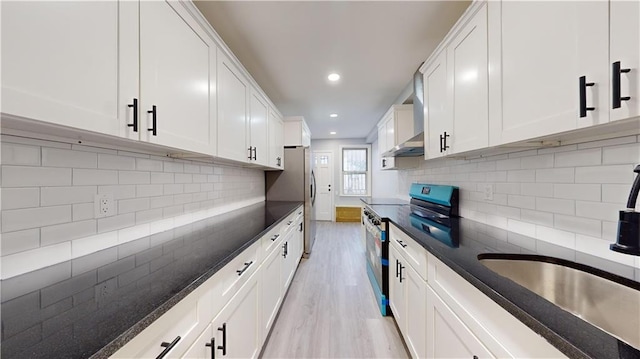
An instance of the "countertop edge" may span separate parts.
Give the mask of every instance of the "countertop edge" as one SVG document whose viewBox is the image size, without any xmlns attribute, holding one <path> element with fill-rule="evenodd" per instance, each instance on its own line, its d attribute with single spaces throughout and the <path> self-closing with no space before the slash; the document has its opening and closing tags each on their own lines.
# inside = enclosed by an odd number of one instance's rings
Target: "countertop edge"
<svg viewBox="0 0 640 359">
<path fill-rule="evenodd" d="M 136 336 L 176 305 L 179 302 L 194 291 L 222 268 L 246 249 L 257 241 L 265 234 L 283 221 L 287 217 L 298 209 L 303 203 L 301 202 L 268 227 L 252 238 L 248 240 L 239 248 L 199 277 L 186 287 L 165 302 L 102 348 L 90 356 L 90 359 L 99 359 L 108 358 L 124 346 Z"/>
</svg>

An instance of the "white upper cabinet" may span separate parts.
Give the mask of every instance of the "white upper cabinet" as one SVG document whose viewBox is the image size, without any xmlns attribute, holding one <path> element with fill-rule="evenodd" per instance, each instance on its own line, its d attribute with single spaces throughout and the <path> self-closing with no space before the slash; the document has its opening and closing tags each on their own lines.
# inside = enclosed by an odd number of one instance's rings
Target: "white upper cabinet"
<svg viewBox="0 0 640 359">
<path fill-rule="evenodd" d="M 259 164 L 265 166 L 269 165 L 268 132 L 268 114 L 269 108 L 267 102 L 261 94 L 252 88 L 251 92 L 250 105 L 250 145 L 251 157 L 250 162 Z"/>
<path fill-rule="evenodd" d="M 380 152 L 381 154 L 391 149 L 397 145 L 407 141 L 414 136 L 413 109 L 413 105 L 393 105 L 385 114 L 378 125 L 379 144 Z"/>
<path fill-rule="evenodd" d="M 294 116 L 292 117 L 288 117 L 284 119 L 284 146 L 310 146 L 311 134 L 309 129 L 303 117 L 299 116 Z"/>
<path fill-rule="evenodd" d="M 220 157 L 243 162 L 247 162 L 249 158 L 249 147 L 246 140 L 247 134 L 247 96 L 249 89 L 247 81 L 234 64 L 223 54 L 219 52 L 218 57 L 218 153 Z"/>
<path fill-rule="evenodd" d="M 215 83 L 216 47 L 203 30 L 180 3 L 164 1 L 140 1 L 140 61 L 141 95 L 140 108 L 142 119 L 141 137 L 151 142 L 182 149 L 208 154 L 212 154 L 215 148 L 216 128 L 216 108 Z"/>
<path fill-rule="evenodd" d="M 496 118 L 492 133 L 492 144 L 504 144 L 562 132 L 577 128 L 579 109 L 579 77 L 587 75 L 586 83 L 598 83 L 587 90 L 599 94 L 606 91 L 606 82 L 598 72 L 597 63 L 602 62 L 607 51 L 602 35 L 606 33 L 607 10 L 608 4 L 603 2 L 518 2 L 505 1 L 491 5 L 498 13 L 499 23 L 489 47 L 500 54 L 492 53 L 493 66 L 502 70 L 493 73 L 500 78 L 495 83 L 501 88 L 502 118 Z"/>
<path fill-rule="evenodd" d="M 276 110 L 270 107 L 269 112 L 268 126 L 269 132 L 269 157 L 268 166 L 279 169 L 284 169 L 284 126 L 282 118 L 276 111 Z"/>
<path fill-rule="evenodd" d="M 3 113 L 111 135 L 118 135 L 121 127 L 133 119 L 133 112 L 126 105 L 138 97 L 137 82 L 137 33 L 129 34 L 120 27 L 119 19 L 137 19 L 137 4 L 125 1 L 95 2 L 48 2 L 11 1 L 2 3 L 2 109 Z"/>
<path fill-rule="evenodd" d="M 425 115 L 424 119 L 425 139 L 425 159 L 430 159 L 440 157 L 447 154 L 447 149 L 444 145 L 444 140 L 449 138 L 451 131 L 451 113 L 447 93 L 447 69 L 446 52 L 442 51 L 427 66 L 423 74 L 424 78 L 424 101 Z"/>
<path fill-rule="evenodd" d="M 452 40 L 447 47 L 448 92 L 450 100 L 451 116 L 452 126 L 447 126 L 453 130 L 445 142 L 451 147 L 451 153 L 458 153 L 487 147 L 489 142 L 488 125 L 489 121 L 488 104 L 488 80 L 487 7 L 485 3 Z"/>
<path fill-rule="evenodd" d="M 378 149 L 381 156 L 387 149 L 386 142 L 386 123 L 382 122 L 377 125 L 378 131 Z"/>
<path fill-rule="evenodd" d="M 609 3 L 610 19 L 610 37 L 609 41 L 611 81 L 612 91 L 611 121 L 640 116 L 640 1 L 626 1 L 614 0 Z M 614 66 L 619 61 L 621 72 L 613 72 Z M 621 99 L 618 106 L 616 99 Z M 617 81 L 619 77 L 619 88 Z M 619 94 L 616 89 L 620 89 Z M 626 69 L 630 70 L 624 73 Z"/>
</svg>

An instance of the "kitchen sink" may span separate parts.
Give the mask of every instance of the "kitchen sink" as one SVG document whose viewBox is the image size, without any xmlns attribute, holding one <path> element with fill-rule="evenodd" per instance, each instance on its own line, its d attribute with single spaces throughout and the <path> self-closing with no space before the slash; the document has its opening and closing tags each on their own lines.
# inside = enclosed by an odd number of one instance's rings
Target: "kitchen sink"
<svg viewBox="0 0 640 359">
<path fill-rule="evenodd" d="M 539 295 L 554 304 L 640 350 L 640 283 L 591 267 L 557 258 L 534 255 L 504 254 L 487 253 L 478 255 L 478 259 L 482 264 L 496 273 L 513 281 Z"/>
</svg>

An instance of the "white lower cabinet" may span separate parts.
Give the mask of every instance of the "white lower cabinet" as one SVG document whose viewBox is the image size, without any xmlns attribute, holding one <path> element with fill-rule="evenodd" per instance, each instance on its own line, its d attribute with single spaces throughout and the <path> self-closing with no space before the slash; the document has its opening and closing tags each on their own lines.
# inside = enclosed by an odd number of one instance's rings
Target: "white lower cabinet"
<svg viewBox="0 0 640 359">
<path fill-rule="evenodd" d="M 426 315 L 427 319 L 426 326 L 426 336 L 427 358 L 493 358 L 494 356 L 470 330 L 464 323 L 442 300 L 431 288 L 427 288 L 426 304 L 427 302 Z"/>
<path fill-rule="evenodd" d="M 215 351 L 217 347 L 217 344 L 214 337 L 213 328 L 212 324 L 209 324 L 207 327 L 183 356 L 182 358 L 186 358 L 193 359 L 191 358 L 204 359 L 213 359 L 215 356 Z"/>
<path fill-rule="evenodd" d="M 261 337 L 263 341 L 266 338 L 275 320 L 283 298 L 283 294 L 280 283 L 282 260 L 281 251 L 277 250 L 273 250 L 264 261 L 261 271 L 261 302 L 262 306 L 261 317 Z"/>
</svg>

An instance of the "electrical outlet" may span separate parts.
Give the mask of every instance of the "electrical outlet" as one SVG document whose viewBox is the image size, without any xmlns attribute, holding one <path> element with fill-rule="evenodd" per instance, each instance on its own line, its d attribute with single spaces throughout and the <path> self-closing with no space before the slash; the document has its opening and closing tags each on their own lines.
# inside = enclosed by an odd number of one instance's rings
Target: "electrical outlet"
<svg viewBox="0 0 640 359">
<path fill-rule="evenodd" d="M 484 187 L 484 200 L 489 201 L 493 201 L 494 185 L 492 184 L 485 184 Z"/>
<path fill-rule="evenodd" d="M 100 218 L 113 216 L 116 214 L 115 207 L 115 202 L 112 194 L 103 194 L 101 195 L 96 195 L 94 204 L 95 214 L 95 218 Z"/>
</svg>

